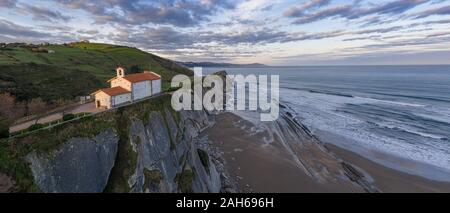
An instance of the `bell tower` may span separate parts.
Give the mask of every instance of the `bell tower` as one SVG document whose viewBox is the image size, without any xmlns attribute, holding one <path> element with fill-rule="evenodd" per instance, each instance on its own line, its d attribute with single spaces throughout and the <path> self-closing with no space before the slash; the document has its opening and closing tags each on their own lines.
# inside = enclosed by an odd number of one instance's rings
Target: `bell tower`
<svg viewBox="0 0 450 213">
<path fill-rule="evenodd" d="M 125 69 L 123 67 L 120 67 L 116 68 L 116 70 L 118 79 L 119 78 L 126 76 L 125 75 Z"/>
</svg>

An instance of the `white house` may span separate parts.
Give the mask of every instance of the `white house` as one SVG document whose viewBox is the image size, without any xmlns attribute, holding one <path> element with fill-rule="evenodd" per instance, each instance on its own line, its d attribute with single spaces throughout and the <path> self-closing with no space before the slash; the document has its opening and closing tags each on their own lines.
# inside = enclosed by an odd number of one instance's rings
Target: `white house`
<svg viewBox="0 0 450 213">
<path fill-rule="evenodd" d="M 148 97 L 161 92 L 161 76 L 153 72 L 147 71 L 140 73 L 125 75 L 125 69 L 121 67 L 116 68 L 117 76 L 107 81 L 111 84 L 111 88 L 101 89 L 93 93 L 95 97 L 95 103 L 97 108 L 107 108 L 107 109 L 115 107 L 125 103 L 134 101 Z"/>
</svg>

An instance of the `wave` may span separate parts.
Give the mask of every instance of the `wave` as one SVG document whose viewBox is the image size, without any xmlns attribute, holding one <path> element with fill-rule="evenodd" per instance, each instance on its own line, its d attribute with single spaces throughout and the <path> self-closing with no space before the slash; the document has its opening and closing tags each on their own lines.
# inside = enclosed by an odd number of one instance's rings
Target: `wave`
<svg viewBox="0 0 450 213">
<path fill-rule="evenodd" d="M 341 93 L 326 91 L 311 90 L 307 90 L 311 93 L 314 93 L 323 94 L 337 96 L 343 97 L 354 98 L 355 96 L 349 94 Z"/>
<path fill-rule="evenodd" d="M 446 99 L 439 98 L 425 97 L 409 95 L 391 94 L 376 92 L 371 92 L 372 94 L 388 96 L 394 97 L 407 98 L 422 100 L 434 101 L 447 103 L 450 102 L 450 100 Z"/>
<path fill-rule="evenodd" d="M 411 129 L 407 129 L 396 126 L 391 126 L 372 122 L 372 124 L 373 124 L 381 128 L 383 128 L 393 130 L 400 132 L 411 134 L 422 137 L 433 139 L 443 140 L 445 141 L 449 139 L 445 136 L 438 135 L 434 134 L 417 131 Z"/>
<path fill-rule="evenodd" d="M 419 107 L 424 107 L 427 106 L 422 104 L 418 104 L 403 102 L 395 101 L 383 100 L 374 98 L 358 97 L 353 97 L 355 98 L 365 100 L 380 102 L 385 103 L 400 105 L 404 106 Z"/>
<path fill-rule="evenodd" d="M 373 101 L 385 103 L 400 105 L 404 106 L 419 107 L 424 107 L 427 105 L 411 103 L 395 101 L 385 100 L 373 98 L 363 97 L 355 96 L 350 94 L 335 92 L 327 91 L 323 91 L 308 89 L 304 89 L 289 87 L 285 87 L 285 88 L 294 90 L 298 90 L 307 91 L 311 93 L 323 94 L 328 95 L 343 97 L 352 98 L 363 100 Z"/>
</svg>

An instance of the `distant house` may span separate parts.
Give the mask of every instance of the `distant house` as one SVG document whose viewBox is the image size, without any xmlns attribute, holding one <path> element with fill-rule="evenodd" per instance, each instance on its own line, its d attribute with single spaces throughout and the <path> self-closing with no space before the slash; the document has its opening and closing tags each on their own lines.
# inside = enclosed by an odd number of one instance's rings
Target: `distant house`
<svg viewBox="0 0 450 213">
<path fill-rule="evenodd" d="M 153 72 L 147 71 L 140 73 L 125 75 L 125 69 L 119 66 L 116 70 L 117 76 L 107 81 L 111 84 L 111 88 L 101 89 L 93 93 L 95 97 L 95 103 L 97 108 L 105 108 L 110 109 L 125 103 L 134 101 L 142 99 L 157 94 L 161 92 L 161 76 Z"/>
</svg>

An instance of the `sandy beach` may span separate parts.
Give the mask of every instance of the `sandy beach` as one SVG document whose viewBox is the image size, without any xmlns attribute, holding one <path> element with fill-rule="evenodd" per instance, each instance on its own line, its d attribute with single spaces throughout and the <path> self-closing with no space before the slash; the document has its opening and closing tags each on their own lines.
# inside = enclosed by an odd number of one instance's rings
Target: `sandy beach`
<svg viewBox="0 0 450 213">
<path fill-rule="evenodd" d="M 225 113 L 217 116 L 217 123 L 212 127 L 206 130 L 203 134 L 207 136 L 211 144 L 219 149 L 226 162 L 225 167 L 243 192 L 278 192 L 282 193 L 289 192 L 366 192 L 356 183 L 351 181 L 343 175 L 342 162 L 354 166 L 365 179 L 372 184 L 381 192 L 450 192 L 450 183 L 439 182 L 430 180 L 391 169 L 376 163 L 357 154 L 330 144 L 319 145 L 317 149 L 308 142 L 299 146 L 300 160 L 309 172 L 320 175 L 314 176 L 308 175 L 304 169 L 298 167 L 297 163 L 283 146 L 278 143 L 276 137 L 274 142 L 266 143 L 269 136 L 266 132 L 250 133 L 254 126 L 250 123 L 231 113 Z"/>
<path fill-rule="evenodd" d="M 446 193 L 450 192 L 450 182 L 440 182 L 431 180 L 418 176 L 412 175 L 389 168 L 365 158 L 358 154 L 338 147 L 332 144 L 326 144 L 325 146 L 333 153 L 345 161 L 350 163 L 355 166 L 356 166 L 369 173 L 373 179 L 376 186 L 383 192 L 393 193 L 396 192 L 408 193 L 421 192 L 439 192 Z"/>
</svg>

